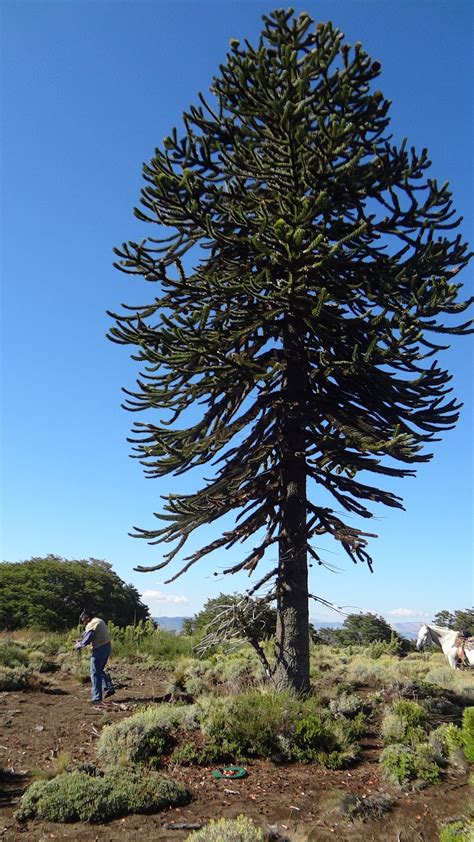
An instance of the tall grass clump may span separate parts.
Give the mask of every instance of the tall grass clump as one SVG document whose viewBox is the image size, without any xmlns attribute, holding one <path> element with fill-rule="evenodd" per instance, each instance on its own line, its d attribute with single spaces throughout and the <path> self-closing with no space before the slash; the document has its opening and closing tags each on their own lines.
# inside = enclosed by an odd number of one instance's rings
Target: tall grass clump
<svg viewBox="0 0 474 842">
<path fill-rule="evenodd" d="M 28 653 L 25 647 L 17 642 L 10 639 L 10 638 L 6 638 L 0 642 L 0 666 L 9 668 L 13 668 L 27 666 L 29 662 L 29 658 Z"/>
<path fill-rule="evenodd" d="M 192 640 L 189 636 L 178 634 L 166 629 L 156 628 L 151 620 L 147 620 L 122 628 L 109 622 L 109 627 L 114 655 L 117 659 L 132 662 L 137 659 L 144 660 L 148 659 L 154 662 L 173 661 L 184 656 L 190 656 L 192 652 Z"/>
</svg>

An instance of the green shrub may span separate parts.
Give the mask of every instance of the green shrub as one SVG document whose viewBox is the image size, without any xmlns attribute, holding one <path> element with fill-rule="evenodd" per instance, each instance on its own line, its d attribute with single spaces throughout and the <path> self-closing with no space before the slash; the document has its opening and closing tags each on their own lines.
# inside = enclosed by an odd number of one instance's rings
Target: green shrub
<svg viewBox="0 0 474 842">
<path fill-rule="evenodd" d="M 253 692 L 228 698 L 208 700 L 201 703 L 201 726 L 206 739 L 203 758 L 212 761 L 241 760 L 251 757 L 263 757 L 279 762 L 294 760 L 305 762 L 317 761 L 333 768 L 340 768 L 353 760 L 359 748 L 354 742 L 365 722 L 361 713 L 353 720 L 334 720 L 315 698 L 302 701 L 292 694 L 272 691 L 264 693 Z"/>
<path fill-rule="evenodd" d="M 250 692 L 226 698 L 213 699 L 205 705 L 201 719 L 201 726 L 206 738 L 206 753 L 210 760 L 243 759 L 250 756 L 259 757 L 270 757 L 281 753 L 279 736 L 289 732 L 288 723 L 291 719 L 296 703 L 295 697 L 288 694 Z"/>
<path fill-rule="evenodd" d="M 141 772 L 114 770 L 101 777 L 92 777 L 83 772 L 77 771 L 61 774 L 49 781 L 38 781 L 31 785 L 21 799 L 20 807 L 15 816 L 20 821 L 36 817 L 55 822 L 72 822 L 76 821 L 99 822 L 106 821 L 130 813 L 141 813 L 160 810 L 168 807 L 187 803 L 190 795 L 183 786 L 154 772 L 145 775 Z"/>
<path fill-rule="evenodd" d="M 463 711 L 462 730 L 461 728 L 464 751 L 466 759 L 469 763 L 474 763 L 474 707 L 468 707 Z"/>
<path fill-rule="evenodd" d="M 408 726 L 415 727 L 423 727 L 426 725 L 427 717 L 425 710 L 418 703 L 404 699 L 403 699 L 393 703 L 393 712 L 404 720 Z"/>
<path fill-rule="evenodd" d="M 467 822 L 461 820 L 448 825 L 442 829 L 439 838 L 439 842 L 471 842 L 474 838 L 474 822 L 471 821 Z"/>
<path fill-rule="evenodd" d="M 234 819 L 225 819 L 213 820 L 200 830 L 192 832 L 187 838 L 187 842 L 264 842 L 264 836 L 263 831 L 259 828 L 247 817 L 241 815 Z"/>
<path fill-rule="evenodd" d="M 453 726 L 444 723 L 431 731 L 428 738 L 428 742 L 432 750 L 434 758 L 439 766 L 446 766 L 448 761 L 449 753 L 447 734 L 448 729 Z"/>
<path fill-rule="evenodd" d="M 427 716 L 425 711 L 418 703 L 406 700 L 401 700 L 394 703 L 383 718 L 381 725 L 381 734 L 386 744 L 401 744 L 410 746 L 414 746 L 426 740 L 427 724 Z"/>
<path fill-rule="evenodd" d="M 401 654 L 404 648 L 401 641 L 393 634 L 391 641 L 382 641 L 380 640 L 372 642 L 363 649 L 363 655 L 372 659 L 379 659 L 382 655 L 398 656 Z"/>
<path fill-rule="evenodd" d="M 360 697 L 353 693 L 341 692 L 336 698 L 331 700 L 329 705 L 331 712 L 334 716 L 342 716 L 350 718 L 353 717 L 363 709 L 363 702 Z"/>
<path fill-rule="evenodd" d="M 56 662 L 49 657 L 43 652 L 39 650 L 35 650 L 29 653 L 29 666 L 35 671 L 41 673 L 48 673 L 55 672 L 58 668 Z"/>
<path fill-rule="evenodd" d="M 164 661 L 173 662 L 182 657 L 191 655 L 192 649 L 192 640 L 189 636 L 178 634 L 164 628 L 156 628 L 151 620 L 146 620 L 122 628 L 112 623 L 108 623 L 115 659 L 133 662 L 138 658 L 150 658 L 154 663 Z"/>
<path fill-rule="evenodd" d="M 393 782 L 402 785 L 410 781 L 420 779 L 432 784 L 440 782 L 440 768 L 434 758 L 434 754 L 429 743 L 421 743 L 412 748 L 406 745 L 398 744 L 388 745 L 381 754 L 380 762 L 388 778 Z"/>
<path fill-rule="evenodd" d="M 429 743 L 425 742 L 415 746 L 414 751 L 416 777 L 430 784 L 436 784 L 440 782 L 441 778 L 441 771 L 440 767 L 436 761 L 435 753 Z"/>
<path fill-rule="evenodd" d="M 380 758 L 380 762 L 388 778 L 392 781 L 398 784 L 402 784 L 416 776 L 415 769 L 415 762 L 413 752 L 406 746 L 399 744 L 393 744 L 385 748 L 382 752 Z"/>
<path fill-rule="evenodd" d="M 185 742 L 175 748 L 171 756 L 171 761 L 179 765 L 192 765 L 199 764 L 201 758 L 201 754 L 194 743 L 190 742 Z"/>
<path fill-rule="evenodd" d="M 97 747 L 97 757 L 107 767 L 122 766 L 130 764 L 147 762 L 152 765 L 159 763 L 163 754 L 175 746 L 177 732 L 188 731 L 198 728 L 195 705 L 188 706 L 167 704 L 142 709 L 132 716 L 112 725 L 104 726 Z"/>
<path fill-rule="evenodd" d="M 329 728 L 320 715 L 308 712 L 297 721 L 294 727 L 293 735 L 293 744 L 291 750 L 292 757 L 301 762 L 308 762 L 321 758 L 322 753 L 330 756 L 334 754 L 340 746 L 335 734 Z M 336 755 L 334 755 L 332 762 L 336 762 Z"/>
<path fill-rule="evenodd" d="M 12 667 L 27 666 L 29 662 L 28 654 L 24 647 L 17 643 L 8 639 L 0 643 L 0 666 L 7 667 Z"/>
<path fill-rule="evenodd" d="M 23 666 L 19 666 L 15 667 L 0 667 L 0 691 L 16 691 L 25 689 L 29 686 L 32 678 L 32 674 L 31 670 Z"/>
</svg>

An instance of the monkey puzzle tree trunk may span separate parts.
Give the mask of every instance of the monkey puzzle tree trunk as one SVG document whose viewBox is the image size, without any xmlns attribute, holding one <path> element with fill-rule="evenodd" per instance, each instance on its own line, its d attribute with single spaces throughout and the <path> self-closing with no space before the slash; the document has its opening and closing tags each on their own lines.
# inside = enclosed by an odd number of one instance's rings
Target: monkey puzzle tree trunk
<svg viewBox="0 0 474 842">
<path fill-rule="evenodd" d="M 277 608 L 275 685 L 280 689 L 291 687 L 299 692 L 307 693 L 309 689 L 309 639 L 307 546 L 306 463 L 305 456 L 306 448 L 305 417 L 307 393 L 304 357 L 300 347 L 301 335 L 296 319 L 286 318 L 284 329 L 284 351 L 286 359 L 286 373 L 283 394 L 281 489 L 282 496 L 279 541 L 279 561 L 276 586 Z"/>
</svg>

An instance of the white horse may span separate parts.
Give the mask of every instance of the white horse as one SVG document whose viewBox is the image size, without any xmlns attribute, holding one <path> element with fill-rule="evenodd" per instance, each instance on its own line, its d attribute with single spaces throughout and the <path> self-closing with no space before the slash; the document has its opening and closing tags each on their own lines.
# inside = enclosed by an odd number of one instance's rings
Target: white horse
<svg viewBox="0 0 474 842">
<path fill-rule="evenodd" d="M 460 647 L 455 644 L 456 639 L 459 635 L 458 631 L 430 624 L 425 624 L 420 627 L 415 647 L 419 650 L 423 650 L 427 644 L 432 643 L 440 646 L 450 665 L 454 670 L 458 665 L 459 661 L 458 651 Z M 472 637 L 469 640 L 465 641 L 464 650 L 466 661 L 469 666 L 474 666 L 474 643 Z"/>
</svg>

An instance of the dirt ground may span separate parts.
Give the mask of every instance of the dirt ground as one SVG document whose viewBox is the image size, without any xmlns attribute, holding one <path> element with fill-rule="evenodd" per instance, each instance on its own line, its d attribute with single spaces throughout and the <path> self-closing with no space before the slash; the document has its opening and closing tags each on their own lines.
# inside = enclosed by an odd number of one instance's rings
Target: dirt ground
<svg viewBox="0 0 474 842">
<path fill-rule="evenodd" d="M 325 842 L 336 838 L 341 842 L 437 842 L 440 827 L 448 821 L 455 821 L 465 812 L 469 797 L 467 774 L 449 775 L 440 786 L 405 792 L 388 785 L 381 775 L 378 760 L 381 745 L 375 732 L 366 737 L 361 761 L 352 769 L 336 772 L 309 765 L 277 766 L 260 760 L 247 763 L 248 776 L 240 780 L 214 779 L 211 774 L 212 768 L 168 767 L 164 772 L 184 783 L 193 795 L 188 806 L 154 814 L 128 816 L 103 825 L 76 824 L 62 825 L 41 821 L 18 824 L 13 817 L 21 793 L 39 770 L 53 771 L 61 766 L 95 761 L 95 745 L 103 725 L 128 716 L 140 705 L 156 703 L 165 690 L 165 676 L 135 667 L 115 665 L 110 670 L 115 681 L 122 685 L 120 690 L 99 708 L 91 707 L 89 688 L 60 673 L 50 676 L 49 687 L 32 691 L 0 693 L 0 765 L 4 770 L 0 784 L 0 840 L 25 840 L 37 842 L 52 839 L 77 840 L 81 842 L 127 840 L 185 840 L 190 830 L 179 825 L 201 826 L 212 818 L 231 817 L 244 813 L 263 826 L 270 826 L 281 835 L 288 834 L 298 842 Z M 378 821 L 348 821 L 339 808 L 344 793 L 360 796 L 386 792 L 396 799 L 395 807 Z"/>
</svg>

